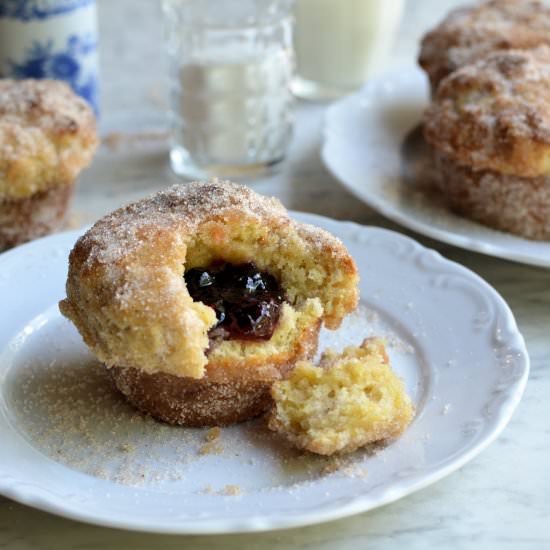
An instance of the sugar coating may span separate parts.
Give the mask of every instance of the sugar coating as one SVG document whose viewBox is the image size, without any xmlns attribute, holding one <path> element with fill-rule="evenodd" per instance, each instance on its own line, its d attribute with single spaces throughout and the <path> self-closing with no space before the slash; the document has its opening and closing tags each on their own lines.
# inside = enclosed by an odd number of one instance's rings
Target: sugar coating
<svg viewBox="0 0 550 550">
<path fill-rule="evenodd" d="M 434 94 L 442 79 L 462 66 L 469 64 L 496 50 L 521 49 L 529 49 L 545 44 L 550 45 L 550 8 L 539 0 L 491 0 L 460 7 L 450 12 L 445 19 L 423 38 L 419 58 L 420 65 L 428 72 Z"/>
<path fill-rule="evenodd" d="M 247 380 L 237 378 L 223 382 L 212 382 L 208 376 L 198 380 L 186 377 L 180 377 L 164 373 L 149 374 L 137 368 L 115 368 L 109 369 L 117 387 L 132 405 L 158 419 L 171 424 L 177 424 L 186 426 L 201 427 L 232 424 L 253 418 L 263 413 L 270 405 L 269 382 L 251 379 Z"/>
<path fill-rule="evenodd" d="M 550 175 L 550 47 L 544 46 L 530 51 L 509 50 L 496 52 L 477 62 L 459 69 L 443 81 L 424 117 L 424 135 L 427 141 L 440 152 L 448 156 L 458 164 L 477 170 L 492 170 L 501 174 L 525 177 L 534 177 Z"/>
<path fill-rule="evenodd" d="M 247 187 L 217 180 L 178 185 L 116 211 L 97 222 L 76 244 L 70 256 L 66 299 L 60 303 L 61 312 L 74 322 L 87 344 L 99 359 L 108 366 L 137 368 L 149 373 L 160 372 L 195 378 L 203 377 L 207 369 L 228 368 L 223 359 L 234 352 L 234 344 L 224 341 L 216 351 L 219 358 L 209 361 L 205 352 L 209 344 L 207 333 L 216 321 L 214 310 L 190 298 L 183 277 L 184 269 L 206 265 L 216 260 L 237 263 L 252 261 L 261 269 L 269 272 L 279 279 L 293 311 L 312 313 L 312 300 L 319 300 L 320 308 L 312 326 L 321 321 L 330 328 L 336 328 L 346 314 L 356 306 L 358 295 L 356 266 L 341 242 L 323 230 L 292 221 L 279 201 L 258 195 Z M 293 332 L 281 345 L 295 347 Z M 259 361 L 247 356 L 246 364 L 258 365 Z M 237 350 L 238 358 L 244 355 Z"/>
<path fill-rule="evenodd" d="M 535 240 L 550 240 L 550 176 L 542 176 L 529 178 L 500 174 L 490 170 L 475 171 L 468 167 L 460 165 L 444 155 L 437 153 L 435 162 L 441 176 L 434 181 L 448 205 L 459 214 L 499 230 L 508 232 Z"/>
<path fill-rule="evenodd" d="M 186 475 L 190 462 L 199 459 L 198 451 L 202 440 L 197 438 L 197 434 L 175 430 L 141 414 L 126 404 L 112 385 L 104 368 L 93 363 L 77 367 L 56 364 L 54 360 L 50 365 L 27 369 L 22 377 L 18 398 L 18 412 L 21 424 L 32 439 L 32 444 L 55 460 L 91 475 L 125 485 L 140 486 L 182 480 Z"/>
<path fill-rule="evenodd" d="M 44 191 L 39 191 L 28 197 L 21 198 L 0 200 L 0 252 L 17 245 L 48 234 L 62 227 L 73 191 L 73 185 L 53 187 Z"/>
</svg>

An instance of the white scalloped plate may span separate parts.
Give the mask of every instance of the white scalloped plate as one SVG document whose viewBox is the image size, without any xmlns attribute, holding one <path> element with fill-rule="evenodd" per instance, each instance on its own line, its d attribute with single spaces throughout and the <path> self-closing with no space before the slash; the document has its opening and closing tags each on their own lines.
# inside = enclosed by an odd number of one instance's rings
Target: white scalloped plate
<svg viewBox="0 0 550 550">
<path fill-rule="evenodd" d="M 327 167 L 354 195 L 386 217 L 410 229 L 438 240 L 470 250 L 527 264 L 550 267 L 550 241 L 532 241 L 489 228 L 454 214 L 433 196 L 410 184 L 403 175 L 405 162 L 403 150 L 405 140 L 419 123 L 429 97 L 427 80 L 419 69 L 406 67 L 372 79 L 362 90 L 333 104 L 327 111 L 322 158 Z M 423 147 L 413 140 L 408 140 L 408 156 L 422 155 Z"/>
<path fill-rule="evenodd" d="M 78 234 L 74 232 L 48 237 L 0 255 L 0 442 L 0 493 L 15 500 L 57 514 L 92 523 L 135 530 L 168 533 L 222 533 L 269 530 L 316 523 L 366 511 L 398 499 L 439 480 L 472 459 L 503 430 L 519 401 L 528 376 L 529 362 L 525 345 L 511 312 L 497 292 L 475 274 L 398 233 L 297 213 L 296 218 L 322 226 L 343 240 L 355 258 L 361 273 L 362 306 L 337 333 L 322 335 L 322 345 L 344 345 L 375 333 L 386 336 L 394 368 L 403 378 L 418 410 L 414 422 L 400 439 L 374 452 L 354 454 L 350 463 L 335 471 L 333 462 L 291 451 L 267 434 L 260 420 L 225 429 L 205 454 L 206 431 L 169 427 L 139 416 L 114 393 L 88 353 L 72 325 L 61 317 L 55 303 L 63 297 L 68 253 Z"/>
</svg>

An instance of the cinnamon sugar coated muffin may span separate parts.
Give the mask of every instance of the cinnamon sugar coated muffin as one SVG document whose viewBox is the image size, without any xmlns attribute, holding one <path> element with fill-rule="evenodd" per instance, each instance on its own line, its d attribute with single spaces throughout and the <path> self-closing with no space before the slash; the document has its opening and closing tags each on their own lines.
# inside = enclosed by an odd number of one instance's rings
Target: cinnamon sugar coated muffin
<svg viewBox="0 0 550 550">
<path fill-rule="evenodd" d="M 179 185 L 118 210 L 96 223 L 76 244 L 70 256 L 66 299 L 59 304 L 63 314 L 74 322 L 90 349 L 111 371 L 120 390 L 138 407 L 169 422 L 192 425 L 215 425 L 248 418 L 269 406 L 269 385 L 293 367 L 297 359 L 310 357 L 316 352 L 318 333 L 322 324 L 337 329 L 345 315 L 356 307 L 358 296 L 356 266 L 341 242 L 321 229 L 292 221 L 279 201 L 258 195 L 245 186 L 217 180 Z M 163 379 L 166 390 L 158 391 Z M 243 396 L 249 390 L 257 397 Z"/>
<path fill-rule="evenodd" d="M 496 50 L 521 49 L 534 48 L 541 45 L 550 45 L 550 7 L 540 0 L 489 0 L 458 8 L 450 12 L 446 18 L 423 38 L 419 58 L 419 63 L 427 73 L 434 93 L 442 79 L 459 68 L 475 61 Z"/>
<path fill-rule="evenodd" d="M 340 354 L 330 351 L 323 353 L 318 367 L 306 361 L 300 361 L 286 380 L 275 382 L 272 388 L 272 394 L 275 404 L 269 420 L 269 428 L 283 436 L 298 448 L 324 455 L 351 452 L 365 445 L 397 437 L 408 427 L 414 415 L 414 408 L 401 380 L 392 370 L 383 343 L 380 339 L 367 339 L 358 347 L 348 347 Z"/>
<path fill-rule="evenodd" d="M 97 146 L 96 124 L 92 109 L 63 82 L 44 80 L 0 80 L 0 251 L 7 248 L 46 234 L 58 228 L 63 222 L 76 178 L 82 169 L 90 163 Z"/>
<path fill-rule="evenodd" d="M 466 216 L 492 227 L 534 239 L 550 239 L 550 47 L 543 46 L 533 50 L 512 50 L 496 52 L 472 64 L 459 69 L 441 83 L 431 105 L 424 114 L 424 136 L 432 148 L 441 174 L 438 184 L 454 209 Z"/>
</svg>

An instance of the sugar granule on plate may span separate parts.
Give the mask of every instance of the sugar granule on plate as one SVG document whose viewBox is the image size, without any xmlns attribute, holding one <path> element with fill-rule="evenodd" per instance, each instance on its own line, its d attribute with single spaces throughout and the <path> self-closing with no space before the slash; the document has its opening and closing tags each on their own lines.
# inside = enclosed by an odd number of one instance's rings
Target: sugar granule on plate
<svg viewBox="0 0 550 550">
<path fill-rule="evenodd" d="M 221 427 L 213 427 L 208 430 L 205 435 L 206 443 L 202 445 L 198 451 L 200 455 L 217 454 L 221 454 L 224 450 L 222 445 L 218 441 L 220 437 L 221 433 Z"/>
<path fill-rule="evenodd" d="M 242 494 L 242 490 L 240 486 L 239 485 L 231 484 L 227 484 L 223 489 L 223 494 L 227 496 L 238 496 Z"/>
<path fill-rule="evenodd" d="M 201 446 L 198 451 L 198 454 L 202 456 L 208 455 L 215 454 L 219 455 L 223 453 L 223 446 L 214 441 L 210 441 Z"/>
<path fill-rule="evenodd" d="M 221 433 L 221 428 L 219 427 L 214 427 L 209 429 L 206 435 L 206 440 L 209 442 L 217 440 L 220 437 Z"/>
<path fill-rule="evenodd" d="M 67 466 L 100 478 L 127 485 L 140 486 L 184 479 L 189 463 L 197 459 L 197 451 L 204 440 L 201 434 L 163 425 L 151 418 L 143 415 L 128 405 L 112 385 L 107 370 L 95 363 L 65 364 L 52 360 L 42 365 L 33 365 L 20 370 L 16 396 L 18 420 L 35 444 L 42 452 Z"/>
</svg>

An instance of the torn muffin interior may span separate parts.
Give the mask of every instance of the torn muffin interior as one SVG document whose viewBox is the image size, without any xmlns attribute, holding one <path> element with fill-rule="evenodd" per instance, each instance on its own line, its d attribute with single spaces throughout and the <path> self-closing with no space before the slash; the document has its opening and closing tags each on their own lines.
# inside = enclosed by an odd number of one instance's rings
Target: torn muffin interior
<svg viewBox="0 0 550 550">
<path fill-rule="evenodd" d="M 272 394 L 275 404 L 269 422 L 269 427 L 283 436 L 298 448 L 324 455 L 353 451 L 365 445 L 397 437 L 404 431 L 414 416 L 414 409 L 401 380 L 392 370 L 382 341 L 378 339 L 366 339 L 360 347 L 348 347 L 341 354 L 330 351 L 323 353 L 318 367 L 307 361 L 300 361 L 286 380 L 275 382 L 272 388 Z"/>
<path fill-rule="evenodd" d="M 207 267 L 222 262 L 236 266 L 251 263 L 269 278 L 275 279 L 285 295 L 285 301 L 297 309 L 310 299 L 319 299 L 322 305 L 324 322 L 330 328 L 337 328 L 346 314 L 355 307 L 357 300 L 357 272 L 352 260 L 347 254 L 334 249 L 335 243 L 329 241 L 332 237 L 318 229 L 304 224 L 294 225 L 286 218 L 274 220 L 269 224 L 258 223 L 256 219 L 243 216 L 233 219 L 226 215 L 223 219 L 212 219 L 202 224 L 194 236 L 187 243 L 185 270 Z"/>
<path fill-rule="evenodd" d="M 185 271 L 184 277 L 188 292 L 194 301 L 212 308 L 216 315 L 216 321 L 208 331 L 209 346 L 205 352 L 209 362 L 207 368 L 211 377 L 216 377 L 217 367 L 223 366 L 226 375 L 232 366 L 241 370 L 237 377 L 246 376 L 248 368 L 253 367 L 254 377 L 262 373 L 267 378 L 272 378 L 275 372 L 269 364 L 278 364 L 285 370 L 284 364 L 291 363 L 296 354 L 308 356 L 315 352 L 317 335 L 323 314 L 323 307 L 319 298 L 310 298 L 302 301 L 295 298 L 293 304 L 278 278 L 265 269 L 259 269 L 253 261 L 235 264 L 221 260 L 216 260 L 206 267 L 194 267 Z"/>
<path fill-rule="evenodd" d="M 339 270 L 329 270 L 334 265 L 329 253 L 321 260 L 322 250 L 306 241 L 308 237 L 294 231 L 285 219 L 281 227 L 258 224 L 256 220 L 243 218 L 230 224 L 226 218 L 222 220 L 215 219 L 201 225 L 200 230 L 188 241 L 183 276 L 188 293 L 196 305 L 206 305 L 216 313 L 215 323 L 207 328 L 209 344 L 205 352 L 208 362 L 206 369 L 210 377 L 248 377 L 250 373 L 263 379 L 280 378 L 281 374 L 272 369 L 273 365 L 279 365 L 276 370 L 284 373 L 296 359 L 310 357 L 315 351 L 318 332 L 322 322 L 335 329 L 347 311 L 355 306 L 356 295 L 350 298 L 350 287 L 354 288 L 357 278 L 354 265 L 350 265 L 351 275 L 347 273 L 345 278 Z"/>
</svg>

